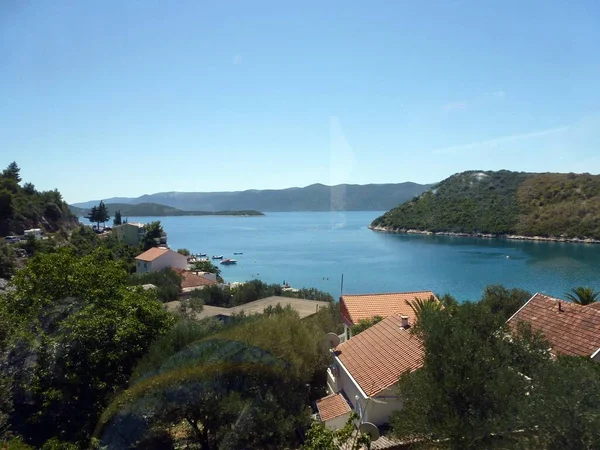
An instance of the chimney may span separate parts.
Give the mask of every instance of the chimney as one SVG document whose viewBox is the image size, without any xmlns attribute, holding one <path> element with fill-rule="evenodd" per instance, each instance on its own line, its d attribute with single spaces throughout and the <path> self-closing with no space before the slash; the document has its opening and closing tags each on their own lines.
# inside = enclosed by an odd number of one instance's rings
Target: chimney
<svg viewBox="0 0 600 450">
<path fill-rule="evenodd" d="M 404 315 L 402 315 L 401 318 L 401 327 L 405 329 L 409 328 L 410 326 L 409 320 L 408 316 Z"/>
<path fill-rule="evenodd" d="M 558 310 L 559 312 L 563 312 L 561 301 L 559 301 L 558 304 Z"/>
</svg>

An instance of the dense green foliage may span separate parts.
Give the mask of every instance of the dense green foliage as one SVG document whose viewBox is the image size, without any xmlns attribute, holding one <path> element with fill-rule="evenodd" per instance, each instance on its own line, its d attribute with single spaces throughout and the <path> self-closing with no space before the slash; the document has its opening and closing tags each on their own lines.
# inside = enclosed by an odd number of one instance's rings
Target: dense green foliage
<svg viewBox="0 0 600 450">
<path fill-rule="evenodd" d="M 229 307 L 233 307 L 245 304 L 260 299 L 272 296 L 283 296 L 297 298 L 302 298 L 323 301 L 333 302 L 333 297 L 329 294 L 313 288 L 309 289 L 302 289 L 297 292 L 283 291 L 282 285 L 276 284 L 267 284 L 259 280 L 251 280 L 240 285 L 234 288 L 214 286 L 210 286 L 198 291 L 196 295 L 203 300 L 204 304 L 212 306 Z"/>
<path fill-rule="evenodd" d="M 122 219 L 122 215 L 120 210 L 116 210 L 114 213 L 113 226 L 117 226 L 122 224 L 123 223 Z"/>
<path fill-rule="evenodd" d="M 25 229 L 34 228 L 40 228 L 48 232 L 54 232 L 70 227 L 75 223 L 75 219 L 61 195 L 57 190 L 38 192 L 32 183 L 26 183 L 21 187 L 20 169 L 14 161 L 0 174 L 0 236 L 15 234 L 20 235 Z"/>
<path fill-rule="evenodd" d="M 588 305 L 592 303 L 595 303 L 600 295 L 600 291 L 596 291 L 592 288 L 588 286 L 581 286 L 572 288 L 570 293 L 566 293 L 565 296 L 570 300 L 575 303 L 582 305 Z"/>
<path fill-rule="evenodd" d="M 136 360 L 145 354 L 151 341 L 169 329 L 173 320 L 157 300 L 153 292 L 129 289 L 126 285 L 127 272 L 122 261 L 114 260 L 109 251 L 100 249 L 80 258 L 66 247 L 54 253 L 37 255 L 30 259 L 26 267 L 16 273 L 12 281 L 15 290 L 0 296 L 0 313 L 10 330 L 2 340 L 6 350 L 3 354 L 0 375 L 11 379 L 11 397 L 14 408 L 9 418 L 12 430 L 38 446 L 52 437 L 71 442 L 81 442 L 86 445 L 100 413 L 110 396 L 126 384 Z"/>
<path fill-rule="evenodd" d="M 359 422 L 359 414 L 353 411 L 349 417 L 344 427 L 337 430 L 330 430 L 321 422 L 316 421 L 312 423 L 311 427 L 307 433 L 306 442 L 301 446 L 301 450 L 359 450 L 370 447 L 371 442 L 369 436 L 359 431 L 357 425 Z"/>
<path fill-rule="evenodd" d="M 367 319 L 363 319 L 359 320 L 357 324 L 353 325 L 351 328 L 351 332 L 353 336 L 358 334 L 383 320 L 383 316 L 374 316 L 373 318 Z"/>
<path fill-rule="evenodd" d="M 253 210 L 246 210 L 208 211 L 188 211 L 161 204 L 153 203 L 128 204 L 124 203 L 106 203 L 107 213 L 116 215 L 118 211 L 121 217 L 142 217 L 146 216 L 153 217 L 178 216 L 211 216 L 216 215 L 239 216 L 259 216 L 264 214 L 259 211 Z M 80 215 L 84 213 L 85 209 L 74 206 L 69 206 L 74 214 Z"/>
<path fill-rule="evenodd" d="M 164 230 L 163 229 L 160 221 L 153 221 L 145 226 L 146 232 L 143 237 L 141 243 L 140 243 L 142 251 L 145 251 L 149 249 L 158 245 L 159 241 Z"/>
<path fill-rule="evenodd" d="M 527 291 L 518 288 L 508 289 L 500 285 L 491 285 L 486 287 L 482 296 L 480 303 L 487 308 L 494 314 L 499 315 L 505 322 L 513 315 L 532 297 L 532 294 Z"/>
<path fill-rule="evenodd" d="M 110 215 L 106 206 L 103 201 L 100 201 L 99 205 L 93 206 L 86 217 L 90 222 L 97 224 L 97 229 L 100 230 L 100 222 L 102 222 L 104 227 L 106 221 L 110 220 Z"/>
<path fill-rule="evenodd" d="M 393 231 L 412 230 L 477 234 L 481 233 L 494 235 L 517 234 L 527 236 L 600 238 L 600 177 L 587 174 L 539 174 L 504 171 L 467 171 L 452 176 L 441 182 L 433 189 L 391 210 L 373 222 L 372 226 L 385 228 Z"/>
<path fill-rule="evenodd" d="M 131 274 L 127 283 L 132 286 L 140 286 L 146 284 L 151 284 L 156 286 L 156 294 L 159 300 L 163 303 L 176 300 L 178 299 L 181 288 L 181 282 L 182 278 L 180 274 L 170 268 L 165 268 L 159 271 L 137 274 Z"/>
<path fill-rule="evenodd" d="M 402 375 L 399 384 L 399 394 L 405 408 L 395 413 L 392 421 L 394 433 L 402 439 L 416 439 L 425 448 L 502 448 L 579 449 L 596 448 L 600 443 L 600 366 L 588 358 L 566 357 L 552 358 L 548 350 L 549 344 L 525 323 L 510 332 L 505 323 L 505 317 L 515 310 L 526 296 L 524 292 L 492 286 L 487 289 L 481 302 L 460 304 L 452 311 L 445 308 L 423 310 L 413 332 L 424 341 L 425 359 L 421 369 Z M 505 301 L 507 306 L 498 308 Z"/>
<path fill-rule="evenodd" d="M 321 320 L 309 322 L 300 320 L 294 311 L 284 308 L 273 314 L 246 317 L 233 324 L 222 324 L 211 319 L 199 322 L 181 321 L 166 335 L 156 341 L 136 371 L 128 390 L 114 401 L 103 416 L 103 426 L 99 433 L 102 443 L 110 448 L 128 448 L 146 439 L 153 428 L 165 429 L 184 422 L 186 432 L 181 444 L 196 445 L 206 449 L 271 448 L 294 448 L 297 443 L 296 427 L 309 425 L 309 402 L 312 394 L 321 395 L 321 391 L 315 392 L 307 387 L 314 384 L 315 374 L 325 370 L 329 359 L 320 342 L 331 321 L 326 318 L 330 311 L 323 310 L 316 314 Z"/>
<path fill-rule="evenodd" d="M 209 273 L 216 274 L 218 279 L 221 279 L 221 269 L 210 261 L 206 260 L 197 261 L 192 264 L 191 269 L 192 271 L 201 272 L 205 272 Z"/>
</svg>

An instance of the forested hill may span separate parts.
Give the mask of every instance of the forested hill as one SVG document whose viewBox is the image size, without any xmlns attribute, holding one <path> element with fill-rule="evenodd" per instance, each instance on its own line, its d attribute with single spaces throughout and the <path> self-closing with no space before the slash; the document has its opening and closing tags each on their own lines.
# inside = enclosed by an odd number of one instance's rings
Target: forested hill
<svg viewBox="0 0 600 450">
<path fill-rule="evenodd" d="M 504 171 L 468 171 L 451 176 L 421 195 L 396 207 L 374 221 L 370 227 L 400 232 L 412 230 L 477 234 L 482 233 L 489 234 L 600 239 L 600 176 L 587 174 L 528 173 Z"/>
<path fill-rule="evenodd" d="M 70 211 L 68 206 L 63 200 L 61 194 L 57 190 L 47 191 L 38 191 L 32 183 L 28 182 L 22 183 L 19 166 L 13 161 L 0 175 L 0 236 L 15 234 L 22 234 L 25 229 L 40 228 L 48 232 L 53 232 L 77 225 L 77 220 Z"/>
<path fill-rule="evenodd" d="M 155 203 L 172 207 L 187 211 L 225 211 L 256 210 L 265 212 L 276 211 L 326 211 L 363 210 L 380 211 L 389 209 L 423 192 L 431 186 L 408 182 L 395 184 L 343 185 L 330 186 L 316 184 L 301 188 L 293 188 L 277 190 L 251 190 L 236 192 L 167 192 L 145 195 L 135 198 L 125 198 L 121 197 L 103 200 L 106 204 L 113 203 L 126 203 L 130 204 Z M 74 203 L 75 207 L 88 208 L 97 205 L 99 200 L 80 203 Z"/>
<path fill-rule="evenodd" d="M 120 211 L 122 217 L 154 217 L 177 216 L 194 216 L 217 215 L 244 216 L 259 216 L 264 214 L 258 211 L 252 210 L 228 211 L 218 211 L 214 212 L 200 211 L 185 211 L 169 206 L 153 203 L 128 204 L 126 203 L 107 203 L 106 206 L 110 217 L 114 217 L 115 211 Z M 87 211 L 85 208 L 79 208 L 71 205 L 72 212 L 78 216 L 85 215 Z"/>
</svg>

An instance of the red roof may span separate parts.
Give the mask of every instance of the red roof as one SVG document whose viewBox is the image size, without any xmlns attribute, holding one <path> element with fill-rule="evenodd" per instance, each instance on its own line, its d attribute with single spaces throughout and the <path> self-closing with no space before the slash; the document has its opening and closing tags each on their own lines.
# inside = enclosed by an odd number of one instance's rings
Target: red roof
<svg viewBox="0 0 600 450">
<path fill-rule="evenodd" d="M 337 394 L 331 394 L 316 401 L 316 405 L 322 422 L 324 422 L 352 411 L 348 403 L 341 392 Z"/>
<path fill-rule="evenodd" d="M 218 283 L 205 278 L 192 272 L 176 268 L 172 268 L 182 276 L 181 287 L 182 289 L 194 287 L 207 286 L 213 285 Z"/>
<path fill-rule="evenodd" d="M 341 297 L 340 306 L 342 317 L 347 325 L 352 325 L 357 324 L 360 320 L 372 318 L 376 316 L 386 317 L 395 314 L 407 315 L 412 324 L 416 319 L 413 309 L 405 302 L 414 301 L 416 297 L 425 300 L 431 297 L 435 297 L 432 291 L 417 291 L 415 292 L 352 295 L 345 295 Z"/>
<path fill-rule="evenodd" d="M 519 322 L 524 321 L 530 323 L 533 329 L 542 332 L 551 345 L 554 352 L 569 355 L 577 355 L 589 357 L 600 348 L 600 310 L 597 305 L 583 306 L 537 293 L 518 311 L 506 322 L 511 326 L 515 326 Z"/>
<path fill-rule="evenodd" d="M 373 396 L 396 383 L 402 373 L 408 370 L 412 371 L 422 366 L 423 356 L 422 342 L 408 330 L 401 327 L 401 315 L 395 314 L 388 317 L 345 342 L 335 348 L 335 354 L 350 374 L 368 396 Z"/>
<path fill-rule="evenodd" d="M 166 253 L 172 251 L 166 248 L 156 247 L 154 247 L 144 252 L 136 257 L 136 260 L 147 261 L 145 262 L 150 262 L 156 259 Z"/>
</svg>

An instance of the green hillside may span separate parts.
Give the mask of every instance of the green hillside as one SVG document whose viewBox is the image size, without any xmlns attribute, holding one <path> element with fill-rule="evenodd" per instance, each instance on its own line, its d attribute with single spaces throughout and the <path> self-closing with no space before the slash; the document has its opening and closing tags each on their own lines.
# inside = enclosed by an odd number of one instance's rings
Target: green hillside
<svg viewBox="0 0 600 450">
<path fill-rule="evenodd" d="M 215 212 L 199 211 L 185 211 L 169 206 L 153 203 L 128 204 L 126 203 L 107 203 L 106 206 L 111 217 L 114 217 L 115 211 L 119 210 L 123 218 L 130 217 L 154 217 L 177 216 L 193 216 L 216 215 L 227 215 L 254 216 L 264 215 L 261 212 L 252 210 L 234 211 L 219 211 Z M 72 212 L 79 216 L 86 215 L 87 209 L 70 206 Z"/>
<path fill-rule="evenodd" d="M 54 232 L 77 225 L 77 221 L 57 190 L 47 191 L 38 191 L 33 184 L 28 182 L 22 183 L 19 166 L 14 162 L 0 173 L 0 236 L 15 234 L 20 235 L 25 229 L 40 228 L 47 232 Z"/>
<path fill-rule="evenodd" d="M 585 238 L 600 239 L 600 176 L 587 174 L 563 174 L 547 173 L 541 174 L 505 171 L 468 171 L 451 176 L 423 194 L 396 207 L 374 221 L 371 226 L 375 228 L 379 227 L 389 231 L 404 231 L 409 229 L 424 231 L 465 233 L 474 234 L 481 233 L 498 235 L 515 234 L 526 236 Z"/>
</svg>

